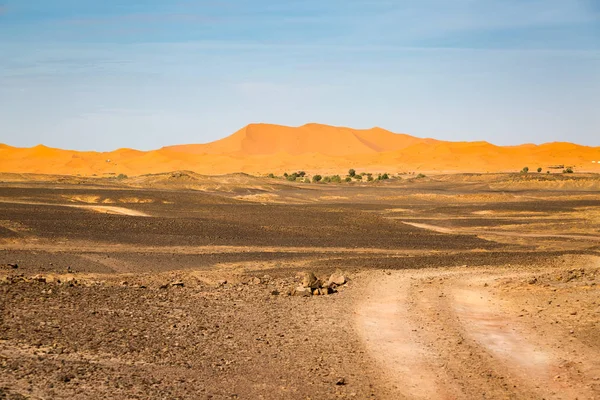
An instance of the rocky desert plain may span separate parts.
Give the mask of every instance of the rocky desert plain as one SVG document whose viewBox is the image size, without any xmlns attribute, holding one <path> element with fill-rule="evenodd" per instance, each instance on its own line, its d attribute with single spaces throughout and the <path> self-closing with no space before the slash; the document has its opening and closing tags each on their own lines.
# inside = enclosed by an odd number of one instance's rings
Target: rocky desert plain
<svg viewBox="0 0 600 400">
<path fill-rule="evenodd" d="M 204 145 L 175 146 L 148 152 L 124 149 L 109 153 L 77 152 L 39 146 L 26 149 L 0 145 L 0 398 L 5 399 L 479 399 L 600 399 L 600 149 L 565 143 L 501 147 L 486 143 L 453 143 L 396 134 L 377 128 L 363 131 L 312 124 L 296 128 L 253 124 L 222 140 Z"/>
</svg>

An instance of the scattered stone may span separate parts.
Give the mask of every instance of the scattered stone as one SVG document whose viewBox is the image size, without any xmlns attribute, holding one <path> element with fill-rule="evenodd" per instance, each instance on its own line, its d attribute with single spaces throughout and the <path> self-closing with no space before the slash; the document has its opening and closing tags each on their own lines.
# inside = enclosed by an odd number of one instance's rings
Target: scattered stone
<svg viewBox="0 0 600 400">
<path fill-rule="evenodd" d="M 302 277 L 302 286 L 306 288 L 310 288 L 313 289 L 318 288 L 317 284 L 318 286 L 319 281 L 315 274 L 311 272 L 305 272 Z"/>
<path fill-rule="evenodd" d="M 534 277 L 528 280 L 528 284 L 532 285 L 537 283 L 538 281 L 536 277 Z"/>
<path fill-rule="evenodd" d="M 257 277 L 253 277 L 251 280 L 251 283 L 256 285 L 261 284 L 261 279 Z"/>
<path fill-rule="evenodd" d="M 347 279 L 345 275 L 339 270 L 338 270 L 332 274 L 329 279 L 328 284 L 330 286 L 334 284 L 340 286 L 340 285 L 344 285 L 347 281 Z"/>
<path fill-rule="evenodd" d="M 337 379 L 336 384 L 337 385 L 339 386 L 346 385 L 346 383 L 345 378 L 341 377 Z"/>
<path fill-rule="evenodd" d="M 280 294 L 281 293 L 277 290 L 273 290 L 271 293 L 271 295 L 276 296 Z"/>
<path fill-rule="evenodd" d="M 170 286 L 168 284 L 164 284 L 160 286 L 159 289 L 166 289 Z"/>
<path fill-rule="evenodd" d="M 14 263 L 8 263 L 7 266 L 13 269 L 17 269 L 19 268 L 18 264 Z"/>
<path fill-rule="evenodd" d="M 179 281 L 171 283 L 171 286 L 174 287 L 184 287 L 184 283 L 182 281 Z"/>
<path fill-rule="evenodd" d="M 223 286 L 227 284 L 227 280 L 221 279 L 223 280 L 218 280 L 217 283 L 218 286 Z"/>
<path fill-rule="evenodd" d="M 32 280 L 42 283 L 46 283 L 46 277 L 45 277 L 41 275 L 37 275 L 33 277 Z"/>
<path fill-rule="evenodd" d="M 312 296 L 312 291 L 311 289 L 307 287 L 299 286 L 292 291 L 292 295 L 302 297 L 308 297 Z"/>
<path fill-rule="evenodd" d="M 77 280 L 75 278 L 71 277 L 70 277 L 65 280 L 65 284 L 66 284 L 71 287 L 76 285 L 77 284 Z"/>
</svg>

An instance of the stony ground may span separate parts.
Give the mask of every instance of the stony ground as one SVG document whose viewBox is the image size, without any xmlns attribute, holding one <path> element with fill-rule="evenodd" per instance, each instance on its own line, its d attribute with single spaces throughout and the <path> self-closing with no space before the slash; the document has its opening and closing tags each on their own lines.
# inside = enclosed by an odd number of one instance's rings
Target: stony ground
<svg viewBox="0 0 600 400">
<path fill-rule="evenodd" d="M 131 187 L 127 183 L 79 181 L 11 182 L 0 186 L 0 398 L 263 398 L 267 399 L 346 398 L 600 398 L 599 334 L 600 196 L 589 190 L 581 176 L 548 189 L 513 177 L 456 176 L 387 183 L 377 186 L 296 185 L 292 184 L 213 182 L 201 191 L 179 186 Z M 320 296 L 289 295 L 302 283 L 301 271 L 314 271 L 324 282 L 338 268 L 350 279 L 332 294 Z"/>
<path fill-rule="evenodd" d="M 63 275 L 25 280 L 15 271 L 0 285 L 2 321 L 0 327 L 0 389 L 4 396 L 42 398 L 105 398 L 107 394 L 119 398 L 347 398 L 366 398 L 379 389 L 368 375 L 360 372 L 370 370 L 360 340 L 352 334 L 352 312 L 345 292 L 308 298 L 285 295 L 287 290 L 298 285 L 293 280 L 273 279 L 268 276 L 239 279 L 231 283 L 207 283 L 208 279 L 188 274 L 137 276 L 127 283 L 100 276 Z"/>
</svg>

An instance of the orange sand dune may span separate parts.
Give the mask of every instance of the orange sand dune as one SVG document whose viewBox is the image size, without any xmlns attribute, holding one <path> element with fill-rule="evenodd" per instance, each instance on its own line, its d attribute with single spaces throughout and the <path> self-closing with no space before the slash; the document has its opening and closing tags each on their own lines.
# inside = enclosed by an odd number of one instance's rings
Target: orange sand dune
<svg viewBox="0 0 600 400">
<path fill-rule="evenodd" d="M 374 154 L 384 151 L 400 150 L 413 144 L 435 142 L 430 139 L 423 139 L 401 134 L 397 134 L 378 128 L 366 130 L 358 130 L 347 128 L 316 124 L 308 124 L 297 128 L 277 125 L 263 124 L 250 124 L 228 137 L 208 144 L 171 146 L 166 148 L 173 151 L 197 154 L 226 154 L 243 156 L 262 155 L 269 155 L 280 153 L 295 155 L 311 153 L 316 153 L 328 156 L 347 156 L 361 154 Z"/>
<path fill-rule="evenodd" d="M 351 167 L 361 171 L 388 172 L 422 171 L 427 172 L 488 172 L 517 171 L 526 166 L 533 170 L 559 165 L 570 166 L 577 171 L 600 171 L 600 149 L 568 143 L 549 143 L 541 145 L 496 146 L 486 142 L 450 142 L 419 138 L 404 134 L 396 134 L 380 128 L 361 130 L 316 124 L 293 127 L 265 124 L 251 124 L 223 139 L 211 143 L 173 146 L 146 152 L 129 149 L 121 149 L 110 152 L 84 152 L 56 149 L 40 145 L 30 148 L 17 148 L 0 144 L 0 172 L 82 175 L 99 175 L 120 174 L 135 175 L 183 170 L 212 175 L 239 172 L 255 174 L 277 173 L 302 169 L 309 172 L 343 173 Z"/>
</svg>

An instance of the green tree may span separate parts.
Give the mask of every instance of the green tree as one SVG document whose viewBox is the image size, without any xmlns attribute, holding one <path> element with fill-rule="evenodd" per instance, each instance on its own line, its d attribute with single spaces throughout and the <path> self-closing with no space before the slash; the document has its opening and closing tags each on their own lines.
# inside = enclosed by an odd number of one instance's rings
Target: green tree
<svg viewBox="0 0 600 400">
<path fill-rule="evenodd" d="M 345 179 L 345 182 L 351 182 L 352 180 L 353 179 L 349 176 L 348 175 Z"/>
<path fill-rule="evenodd" d="M 541 173 L 542 172 L 542 168 L 540 166 L 537 170 L 538 173 Z"/>
<path fill-rule="evenodd" d="M 354 177 L 356 175 L 356 171 L 353 169 L 349 169 L 348 174 L 350 177 Z"/>
<path fill-rule="evenodd" d="M 312 181 L 316 183 L 317 182 L 321 181 L 322 180 L 322 176 L 320 175 L 315 175 L 312 177 Z"/>
<path fill-rule="evenodd" d="M 521 171 L 522 173 L 527 174 L 529 172 L 529 168 L 528 167 L 524 167 Z"/>
</svg>

